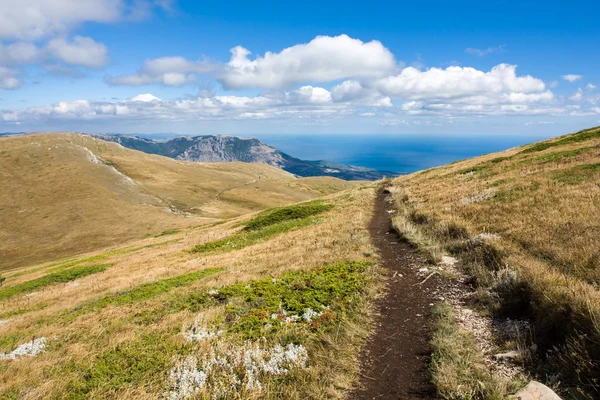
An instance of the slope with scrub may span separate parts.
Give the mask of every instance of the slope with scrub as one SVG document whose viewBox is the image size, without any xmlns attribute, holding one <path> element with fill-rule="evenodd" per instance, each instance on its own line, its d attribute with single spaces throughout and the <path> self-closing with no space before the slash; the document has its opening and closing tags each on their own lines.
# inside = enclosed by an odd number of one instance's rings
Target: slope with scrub
<svg viewBox="0 0 600 400">
<path fill-rule="evenodd" d="M 529 318 L 533 329 L 521 342 L 504 345 L 530 349 L 525 355 L 525 363 L 531 373 L 555 388 L 567 398 L 581 396 L 594 399 L 600 396 L 600 290 L 600 219 L 600 128 L 593 128 L 551 140 L 459 162 L 398 178 L 392 181 L 396 205 L 400 211 L 394 220 L 396 228 L 411 240 L 419 244 L 436 261 L 445 253 L 459 257 L 476 290 L 472 302 L 482 310 L 500 318 Z"/>
<path fill-rule="evenodd" d="M 3 398 L 139 398 L 144 399 L 231 398 L 231 393 L 238 393 L 244 398 L 342 398 L 356 382 L 358 353 L 371 321 L 370 300 L 379 286 L 379 277 L 367 229 L 374 200 L 374 187 L 361 187 L 308 202 L 232 219 L 213 226 L 186 228 L 142 240 L 128 247 L 110 248 L 99 252 L 7 272 L 4 290 L 12 293 L 34 282 L 44 282 L 33 295 L 17 294 L 0 300 L 0 354 L 13 355 L 18 348 L 36 349 L 31 354 L 0 361 L 0 393 Z M 189 251 L 208 243 L 248 234 L 261 234 L 260 238 L 246 245 L 201 252 Z M 48 279 L 58 272 L 86 270 L 99 261 L 111 267 L 70 281 Z"/>
</svg>

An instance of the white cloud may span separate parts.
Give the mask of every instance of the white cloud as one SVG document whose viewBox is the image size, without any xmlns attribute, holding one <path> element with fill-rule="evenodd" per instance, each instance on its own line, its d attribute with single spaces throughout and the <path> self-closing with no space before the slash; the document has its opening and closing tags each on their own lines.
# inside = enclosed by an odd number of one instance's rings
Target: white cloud
<svg viewBox="0 0 600 400">
<path fill-rule="evenodd" d="M 106 81 L 111 85 L 120 85 L 139 86 L 154 83 L 161 83 L 168 86 L 179 86 L 197 81 L 196 74 L 202 74 L 211 72 L 215 70 L 215 66 L 207 61 L 191 61 L 181 57 L 162 57 L 164 58 L 150 59 L 145 61 L 140 71 L 136 74 L 126 75 L 114 77 L 107 77 Z"/>
<path fill-rule="evenodd" d="M 413 67 L 404 68 L 399 75 L 386 77 L 375 82 L 373 86 L 384 95 L 405 100 L 418 100 L 472 103 L 476 104 L 487 103 L 546 101 L 553 99 L 553 94 L 546 90 L 544 82 L 531 76 L 516 76 L 516 65 L 501 64 L 494 67 L 488 72 L 480 71 L 474 68 L 452 66 L 445 69 L 433 68 L 422 71 Z"/>
<path fill-rule="evenodd" d="M 99 43 L 88 37 L 75 36 L 71 42 L 64 39 L 54 39 L 49 42 L 47 48 L 48 52 L 56 58 L 65 62 L 71 65 L 78 65 L 90 68 L 102 68 L 108 61 L 108 48 L 103 44 Z"/>
<path fill-rule="evenodd" d="M 0 0 L 0 39 L 13 40 L 37 40 L 47 37 L 66 34 L 73 28 L 85 22 L 110 23 L 125 19 L 139 19 L 148 17 L 153 8 L 157 7 L 167 10 L 171 9 L 172 0 L 136 0 L 132 2 L 123 0 Z"/>
<path fill-rule="evenodd" d="M 264 56 L 258 56 L 253 60 L 249 59 L 250 51 L 240 46 L 231 49 L 232 57 L 219 77 L 220 81 L 226 89 L 255 88 L 263 88 L 274 89 L 289 87 L 306 82 L 315 83 L 350 78 L 369 78 L 380 77 L 393 71 L 396 66 L 393 54 L 378 41 L 364 42 L 344 35 L 334 37 L 326 36 L 318 36 L 309 43 L 296 45 L 285 49 L 278 53 L 267 52 Z"/>
<path fill-rule="evenodd" d="M 383 106 L 387 107 L 391 106 L 391 99 L 387 96 L 383 96 L 377 91 L 372 88 L 364 87 L 358 80 L 348 80 L 350 81 L 345 81 L 335 86 L 332 90 L 332 98 L 337 102 L 346 102 L 359 103 L 364 105 L 379 106 Z"/>
<path fill-rule="evenodd" d="M 580 88 L 578 88 L 578 89 L 569 99 L 573 101 L 579 101 L 583 100 L 583 90 Z"/>
<path fill-rule="evenodd" d="M 529 121 L 531 122 L 527 122 L 523 125 L 527 126 L 536 125 L 549 125 L 556 124 L 556 122 L 550 121 Z"/>
<path fill-rule="evenodd" d="M 504 51 L 504 47 L 507 45 L 503 44 L 495 47 L 491 47 L 484 49 L 473 48 L 469 48 L 465 49 L 465 52 L 469 54 L 480 56 L 484 56 L 490 54 Z"/>
<path fill-rule="evenodd" d="M 4 65 L 12 65 L 29 64 L 37 62 L 43 56 L 43 51 L 34 44 L 25 42 L 16 42 L 4 47 L 0 42 L 0 63 Z"/>
<path fill-rule="evenodd" d="M 18 78 L 19 72 L 5 67 L 0 66 L 0 88 L 7 90 L 17 89 L 21 85 L 21 81 Z"/>
<path fill-rule="evenodd" d="M 572 83 L 583 78 L 583 76 L 582 75 L 572 74 L 568 74 L 562 76 L 563 79 L 568 81 Z"/>
<path fill-rule="evenodd" d="M 586 85 L 586 89 L 591 90 L 595 90 L 596 88 L 596 86 L 591 83 L 589 83 Z"/>
<path fill-rule="evenodd" d="M 149 93 L 145 93 L 147 94 L 141 94 L 133 97 L 128 100 L 130 101 L 139 101 L 144 102 L 161 101 L 161 99 Z"/>
</svg>

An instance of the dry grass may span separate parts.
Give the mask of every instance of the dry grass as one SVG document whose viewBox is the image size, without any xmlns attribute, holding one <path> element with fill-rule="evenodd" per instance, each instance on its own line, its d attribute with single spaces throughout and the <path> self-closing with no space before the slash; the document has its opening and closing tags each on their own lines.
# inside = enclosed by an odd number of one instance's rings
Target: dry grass
<svg viewBox="0 0 600 400">
<path fill-rule="evenodd" d="M 331 178 L 307 178 L 297 179 L 285 172 L 265 165 L 237 163 L 191 163 L 143 153 L 123 148 L 116 144 L 73 133 L 41 134 L 0 138 L 0 254 L 0 270 L 4 270 L 99 249 L 148 236 L 154 236 L 166 230 L 198 226 L 268 208 L 303 201 L 353 187 L 358 184 Z"/>
<path fill-rule="evenodd" d="M 192 299 L 212 288 L 217 289 L 240 282 L 250 282 L 267 277 L 276 278 L 288 271 L 309 271 L 331 263 L 368 260 L 372 252 L 367 228 L 373 204 L 375 189 L 371 187 L 361 190 L 355 189 L 330 196 L 326 201 L 335 207 L 321 215 L 321 222 L 296 230 L 282 233 L 262 242 L 237 250 L 213 254 L 192 254 L 186 251 L 198 244 L 213 241 L 239 231 L 241 222 L 249 220 L 248 216 L 233 219 L 216 226 L 185 228 L 168 236 L 148 238 L 124 248 L 114 248 L 81 256 L 86 261 L 75 265 L 90 265 L 99 259 L 113 265 L 104 271 L 69 283 L 46 286 L 33 296 L 16 296 L 2 302 L 0 312 L 8 322 L 0 326 L 0 351 L 8 351 L 34 337 L 48 337 L 48 348 L 35 358 L 4 361 L 0 364 L 0 393 L 7 398 L 39 399 L 66 398 L 158 398 L 166 388 L 169 371 L 179 360 L 198 349 L 183 338 L 181 332 L 198 321 L 204 324 L 216 323 L 224 314 L 223 306 L 205 308 L 199 302 L 168 309 L 168 304 L 181 304 L 181 299 Z M 370 318 L 367 299 L 372 295 L 372 287 L 366 294 L 353 308 L 353 317 L 336 320 L 333 329 L 310 335 L 297 331 L 292 342 L 304 344 L 308 350 L 310 369 L 296 371 L 283 378 L 286 383 L 278 388 L 280 378 L 265 383 L 271 388 L 260 396 L 279 398 L 283 389 L 287 398 L 339 398 L 356 382 L 357 366 L 356 358 Z M 140 290 L 141 285 L 216 268 L 223 271 L 155 291 L 151 295 L 133 296 L 126 301 L 110 303 L 102 307 L 77 310 L 81 305 L 126 291 Z M 68 270 L 75 260 L 68 259 L 62 263 L 42 264 L 8 274 L 5 284 L 9 287 L 41 277 L 58 268 Z M 245 344 L 234 337 L 219 342 L 220 347 L 231 350 Z M 287 335 L 276 340 L 291 340 Z"/>
<path fill-rule="evenodd" d="M 600 345 L 600 293 L 598 289 L 600 275 L 600 167 L 600 127 L 534 145 L 517 148 L 464 161 L 394 179 L 396 203 L 402 211 L 395 221 L 396 226 L 439 253 L 445 251 L 460 256 L 466 269 L 474 276 L 476 284 L 492 289 L 492 296 L 488 301 L 494 312 L 514 316 L 525 315 L 534 319 L 536 330 L 536 339 L 544 349 L 562 348 L 558 355 L 542 354 L 542 364 L 556 366 L 561 372 L 558 379 L 564 387 L 575 386 L 593 396 L 600 394 L 600 383 L 595 379 L 599 375 Z M 518 272 L 509 283 L 501 272 L 507 268 Z M 473 240 L 476 236 L 487 233 L 497 236 Z"/>
</svg>

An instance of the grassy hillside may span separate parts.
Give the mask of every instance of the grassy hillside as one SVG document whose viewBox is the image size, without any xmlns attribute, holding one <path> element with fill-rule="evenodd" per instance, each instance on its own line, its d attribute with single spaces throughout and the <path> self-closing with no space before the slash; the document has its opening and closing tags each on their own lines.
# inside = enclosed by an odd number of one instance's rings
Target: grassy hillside
<svg viewBox="0 0 600 400">
<path fill-rule="evenodd" d="M 478 289 L 475 299 L 479 306 L 498 316 L 530 318 L 534 324 L 531 338 L 525 338 L 523 345 L 537 344 L 541 350 L 532 358 L 530 368 L 539 378 L 556 387 L 566 396 L 571 389 L 596 399 L 600 394 L 600 288 L 600 128 L 593 128 L 547 141 L 480 157 L 394 179 L 392 188 L 400 213 L 393 221 L 397 228 L 423 247 L 435 259 L 446 253 L 458 256 Z"/>
<path fill-rule="evenodd" d="M 297 179 L 282 171 L 265 165 L 236 163 L 188 163 L 126 149 L 114 143 L 110 143 L 79 134 L 65 133 L 61 134 L 41 134 L 0 138 L 0 251 L 0 269 L 8 269 L 54 258 L 86 252 L 146 236 L 154 236 L 170 230 L 212 223 L 262 209 L 307 200 L 354 186 L 354 184 L 333 178 L 309 178 Z"/>
<path fill-rule="evenodd" d="M 137 399 L 231 398 L 227 393 L 239 393 L 244 398 L 339 398 L 356 382 L 359 347 L 367 332 L 370 318 L 369 301 L 379 285 L 367 228 L 373 206 L 375 187 L 361 187 L 313 201 L 233 219 L 218 225 L 182 229 L 162 236 L 144 239 L 126 246 L 7 272 L 5 284 L 0 290 L 0 397 L 28 399 L 88 398 Z M 19 357 L 22 352 L 37 355 Z M 217 245 L 226 240 L 229 246 Z"/>
</svg>

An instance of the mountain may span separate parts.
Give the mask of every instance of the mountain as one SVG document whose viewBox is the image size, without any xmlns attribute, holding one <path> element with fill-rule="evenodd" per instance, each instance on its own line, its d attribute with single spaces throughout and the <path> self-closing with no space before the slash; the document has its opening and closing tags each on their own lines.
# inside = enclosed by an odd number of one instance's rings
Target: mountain
<svg viewBox="0 0 600 400">
<path fill-rule="evenodd" d="M 153 154 L 161 155 L 180 160 L 199 162 L 232 162 L 236 161 L 265 164 L 282 169 L 295 175 L 304 177 L 317 176 L 330 176 L 346 180 L 374 180 L 399 175 L 393 172 L 379 171 L 363 167 L 352 166 L 324 161 L 310 161 L 298 159 L 267 145 L 258 139 L 210 135 L 190 137 L 181 137 L 165 140 L 153 140 L 135 136 L 119 135 L 95 134 L 91 136 L 104 140 L 118 143 L 125 147 Z"/>
<path fill-rule="evenodd" d="M 297 178 L 282 170 L 263 164 L 223 163 L 191 163 L 131 150 L 112 143 L 75 133 L 57 133 L 0 137 L 0 269 L 11 268 L 54 257 L 76 254 L 140 238 L 146 235 L 157 235 L 165 230 L 212 223 L 267 208 L 306 200 L 352 187 L 357 184 L 329 177 Z"/>
</svg>

